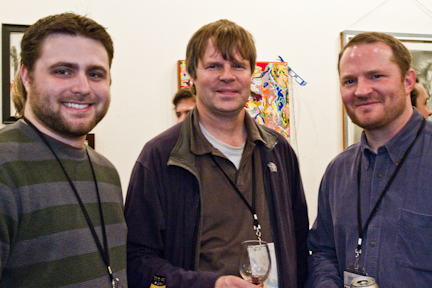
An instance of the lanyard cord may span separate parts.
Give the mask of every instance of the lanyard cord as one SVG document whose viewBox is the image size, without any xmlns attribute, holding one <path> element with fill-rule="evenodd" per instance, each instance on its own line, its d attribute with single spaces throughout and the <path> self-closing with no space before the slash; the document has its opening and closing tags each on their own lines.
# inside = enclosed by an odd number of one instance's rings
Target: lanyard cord
<svg viewBox="0 0 432 288">
<path fill-rule="evenodd" d="M 361 173 L 362 152 L 360 147 L 359 151 L 357 177 L 358 194 L 357 201 L 357 209 L 358 227 L 358 231 L 359 237 L 356 250 L 355 251 L 356 255 L 356 259 L 354 267 L 356 269 L 358 269 L 358 263 L 360 256 L 361 252 L 361 248 L 363 236 L 371 220 L 377 211 L 379 206 L 381 202 L 403 164 L 414 144 L 419 136 L 425 125 L 426 121 L 427 120 L 423 119 L 422 123 L 417 133 L 415 138 L 406 151 L 397 166 L 386 185 L 370 214 L 366 222 L 364 227 L 362 229 L 361 216 L 361 195 L 360 191 Z"/>
<path fill-rule="evenodd" d="M 250 211 L 253 217 L 254 227 L 255 232 L 256 230 L 256 235 L 260 243 L 261 241 L 261 233 L 260 231 L 261 227 L 259 223 L 258 218 L 256 211 L 256 187 L 255 178 L 256 180 L 255 173 L 256 173 L 255 168 L 254 157 L 252 157 L 252 171 L 253 175 L 252 184 L 252 205 L 250 205 L 244 196 L 235 184 L 221 167 L 212 154 L 211 157 L 214 162 L 217 166 L 222 172 L 233 188 L 234 188 L 238 195 L 248 208 Z"/>
<path fill-rule="evenodd" d="M 98 202 L 101 223 L 102 229 L 103 242 L 104 248 L 102 246 L 93 224 L 87 211 L 77 190 L 70 177 L 66 171 L 61 161 L 48 142 L 43 133 L 38 130 L 27 118 L 23 117 L 23 120 L 36 132 L 53 154 L 61 167 L 65 176 L 67 179 L 75 195 L 87 222 L 91 232 L 96 245 L 103 260 L 108 270 L 111 282 L 113 283 L 113 288 L 115 282 L 112 271 L 110 265 L 109 253 L 107 241 L 107 237 L 106 232 L 99 191 L 96 177 L 92 163 L 86 147 L 86 152 L 91 169 L 95 185 Z"/>
</svg>

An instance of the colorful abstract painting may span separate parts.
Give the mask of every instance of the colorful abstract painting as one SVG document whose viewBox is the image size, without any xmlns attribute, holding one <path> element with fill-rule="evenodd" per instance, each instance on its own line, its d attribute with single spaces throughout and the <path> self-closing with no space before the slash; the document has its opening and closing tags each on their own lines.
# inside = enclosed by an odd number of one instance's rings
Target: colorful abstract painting
<svg viewBox="0 0 432 288">
<path fill-rule="evenodd" d="M 289 82 L 288 75 L 289 70 L 287 62 L 257 62 L 251 84 L 251 95 L 248 102 L 246 103 L 245 108 L 254 119 L 258 123 L 273 129 L 279 132 L 288 140 L 290 139 L 289 116 Z M 179 88 L 190 86 L 192 83 L 186 71 L 185 60 L 178 61 Z"/>
<path fill-rule="evenodd" d="M 179 59 L 177 68 L 178 70 L 178 89 L 180 90 L 181 88 L 191 86 L 191 80 L 186 70 L 186 65 L 185 60 L 180 60 Z"/>
</svg>

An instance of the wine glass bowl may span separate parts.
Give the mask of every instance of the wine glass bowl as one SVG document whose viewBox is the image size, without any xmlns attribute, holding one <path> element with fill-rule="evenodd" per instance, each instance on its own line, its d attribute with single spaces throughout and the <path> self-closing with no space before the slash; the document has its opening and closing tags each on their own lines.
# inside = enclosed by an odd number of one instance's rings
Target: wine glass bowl
<svg viewBox="0 0 432 288">
<path fill-rule="evenodd" d="M 248 240 L 241 243 L 241 250 L 239 262 L 239 268 L 240 274 L 244 280 L 254 284 L 261 284 L 266 280 L 269 275 L 271 268 L 271 260 L 270 256 L 269 249 L 265 241 L 253 240 Z"/>
</svg>

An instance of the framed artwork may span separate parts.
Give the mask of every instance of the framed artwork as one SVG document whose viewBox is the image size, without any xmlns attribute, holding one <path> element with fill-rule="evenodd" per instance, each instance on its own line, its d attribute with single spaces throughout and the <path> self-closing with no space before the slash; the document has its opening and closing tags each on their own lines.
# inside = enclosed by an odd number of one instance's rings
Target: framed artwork
<svg viewBox="0 0 432 288">
<path fill-rule="evenodd" d="M 95 149 L 95 134 L 93 133 L 89 133 L 89 135 L 88 133 L 86 137 L 85 144 L 86 144 L 93 149 Z"/>
<path fill-rule="evenodd" d="M 6 124 L 15 122 L 17 119 L 15 116 L 15 110 L 10 94 L 11 89 L 14 77 L 20 67 L 21 40 L 25 31 L 30 26 L 24 25 L 2 24 L 2 123 Z"/>
<path fill-rule="evenodd" d="M 191 86 L 191 80 L 186 70 L 186 61 L 184 60 L 178 60 L 177 66 L 178 74 L 178 89 L 180 90 L 181 88 Z"/>
<path fill-rule="evenodd" d="M 251 85 L 251 94 L 245 108 L 256 122 L 273 129 L 282 134 L 288 140 L 290 140 L 289 111 L 289 68 L 287 62 L 257 62 L 253 75 Z M 179 89 L 192 85 L 192 81 L 186 71 L 185 60 L 178 60 L 178 85 Z"/>
<path fill-rule="evenodd" d="M 432 93 L 432 34 L 419 34 L 397 33 L 392 33 L 382 32 L 391 35 L 400 40 L 408 49 L 411 52 L 413 59 L 412 67 L 416 73 L 420 83 L 422 83 L 431 98 Z M 351 145 L 359 141 L 360 141 L 361 133 L 363 129 L 351 122 L 343 106 L 342 108 L 343 118 L 343 146 L 344 150 Z M 343 47 L 350 39 L 356 35 L 367 31 L 344 30 L 346 31 L 341 32 L 341 47 Z M 430 101 L 429 105 L 432 109 L 432 104 Z"/>
</svg>

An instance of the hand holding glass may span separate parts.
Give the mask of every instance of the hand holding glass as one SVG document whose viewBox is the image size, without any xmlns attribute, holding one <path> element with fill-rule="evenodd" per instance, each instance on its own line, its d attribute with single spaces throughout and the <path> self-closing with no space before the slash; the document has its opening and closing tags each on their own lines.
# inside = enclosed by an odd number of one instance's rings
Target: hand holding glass
<svg viewBox="0 0 432 288">
<path fill-rule="evenodd" d="M 240 273 L 243 279 L 254 284 L 260 284 L 264 282 L 267 278 L 270 272 L 271 266 L 271 261 L 270 256 L 269 249 L 266 242 L 262 241 L 254 240 L 250 240 L 242 242 L 241 246 L 241 250 L 239 263 L 239 267 Z"/>
</svg>

